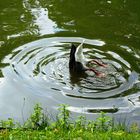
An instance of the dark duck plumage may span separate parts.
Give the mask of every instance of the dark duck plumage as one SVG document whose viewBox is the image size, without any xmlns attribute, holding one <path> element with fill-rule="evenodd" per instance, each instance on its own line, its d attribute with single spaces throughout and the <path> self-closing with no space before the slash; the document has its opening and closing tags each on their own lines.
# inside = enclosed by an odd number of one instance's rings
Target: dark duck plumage
<svg viewBox="0 0 140 140">
<path fill-rule="evenodd" d="M 86 64 L 89 62 L 84 58 L 83 51 L 83 46 L 84 40 L 83 43 L 82 43 L 77 47 L 73 44 L 72 44 L 70 52 L 69 66 L 70 72 L 81 73 L 85 72 L 86 71 L 91 71 L 95 73 L 98 77 L 104 77 L 105 75 L 106 74 L 97 71 L 96 69 L 87 67 Z M 106 65 L 99 62 L 95 60 L 92 60 L 91 62 L 101 66 L 106 67 Z"/>
<path fill-rule="evenodd" d="M 70 52 L 70 56 L 69 65 L 70 71 L 77 72 L 81 72 L 85 71 L 85 68 L 81 62 L 76 61 L 75 55 L 76 51 L 76 49 L 77 49 L 75 45 L 72 44 L 71 51 Z"/>
</svg>

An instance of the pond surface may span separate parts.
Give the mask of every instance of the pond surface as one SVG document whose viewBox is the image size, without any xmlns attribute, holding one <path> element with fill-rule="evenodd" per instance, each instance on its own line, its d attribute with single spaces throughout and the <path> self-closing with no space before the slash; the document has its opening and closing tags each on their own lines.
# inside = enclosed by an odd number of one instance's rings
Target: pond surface
<svg viewBox="0 0 140 140">
<path fill-rule="evenodd" d="M 128 123 L 133 122 L 140 122 L 140 38 L 140 1 L 138 0 L 133 1 L 125 0 L 112 1 L 110 0 L 102 0 L 98 1 L 92 0 L 87 1 L 83 0 L 76 1 L 72 0 L 56 0 L 58 1 L 50 0 L 32 0 L 34 1 L 26 0 L 19 1 L 17 0 L 10 1 L 6 0 L 0 2 L 0 25 L 1 29 L 0 34 L 0 115 L 0 119 L 6 119 L 10 117 L 22 122 L 29 116 L 35 103 L 41 103 L 42 107 L 48 109 L 50 113 L 55 114 L 60 103 L 61 104 L 68 104 L 73 116 L 74 117 L 85 114 L 88 119 L 93 119 L 97 117 L 99 112 L 103 111 L 108 113 L 108 115 L 115 116 L 118 121 L 123 121 L 127 119 Z M 97 77 L 93 72 L 88 72 L 83 75 L 74 75 L 69 72 L 68 61 L 69 63 L 69 53 L 72 43 L 79 45 L 84 39 L 84 54 L 86 58 L 98 60 L 108 64 L 106 68 L 93 65 L 99 71 L 103 72 L 107 75 L 101 78 Z"/>
</svg>

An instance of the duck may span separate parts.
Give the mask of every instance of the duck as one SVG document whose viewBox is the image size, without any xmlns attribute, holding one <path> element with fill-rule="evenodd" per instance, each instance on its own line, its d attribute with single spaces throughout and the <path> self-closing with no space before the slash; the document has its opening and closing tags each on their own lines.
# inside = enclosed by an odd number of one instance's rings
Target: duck
<svg viewBox="0 0 140 140">
<path fill-rule="evenodd" d="M 95 73 L 96 76 L 101 77 L 105 77 L 105 74 L 96 70 L 96 69 L 92 67 L 88 67 L 87 64 L 89 63 L 93 63 L 103 67 L 105 67 L 108 65 L 98 62 L 98 61 L 93 59 L 91 60 L 86 59 L 83 53 L 83 45 L 85 41 L 84 39 L 83 42 L 79 45 L 77 47 L 73 44 L 72 43 L 70 52 L 69 61 L 69 66 L 70 72 L 79 73 L 85 73 L 86 71 L 90 71 L 94 73 Z"/>
</svg>

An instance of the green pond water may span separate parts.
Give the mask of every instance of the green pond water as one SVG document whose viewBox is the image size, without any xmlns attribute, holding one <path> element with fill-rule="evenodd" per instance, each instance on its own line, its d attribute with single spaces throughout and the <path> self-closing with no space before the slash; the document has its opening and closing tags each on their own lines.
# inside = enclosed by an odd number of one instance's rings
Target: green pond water
<svg viewBox="0 0 140 140">
<path fill-rule="evenodd" d="M 50 0 L 5 0 L 0 2 L 0 119 L 6 119 L 11 117 L 22 123 L 29 116 L 35 103 L 41 103 L 43 108 L 48 108 L 49 112 L 53 114 L 57 113 L 58 104 L 68 104 L 73 116 L 74 117 L 85 114 L 88 119 L 93 119 L 98 116 L 98 112 L 103 111 L 108 113 L 108 115 L 115 116 L 117 120 L 121 121 L 126 120 L 129 122 L 140 122 L 140 38 L 140 0 L 91 0 Z M 99 78 L 93 72 L 88 72 L 84 75 L 74 75 L 69 72 L 68 61 L 69 63 L 69 52 L 72 43 L 79 45 L 84 39 L 84 54 L 87 59 L 97 59 L 107 64 L 107 68 L 100 67 L 92 64 L 91 67 L 95 67 L 97 70 L 105 73 L 106 77 Z"/>
</svg>

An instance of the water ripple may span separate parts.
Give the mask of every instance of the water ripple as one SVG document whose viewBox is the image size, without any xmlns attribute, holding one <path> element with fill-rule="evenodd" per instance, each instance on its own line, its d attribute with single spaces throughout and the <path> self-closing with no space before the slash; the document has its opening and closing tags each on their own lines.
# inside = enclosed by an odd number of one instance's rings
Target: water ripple
<svg viewBox="0 0 140 140">
<path fill-rule="evenodd" d="M 84 50 L 85 56 L 91 59 L 91 58 L 102 59 L 103 62 L 108 64 L 107 68 L 96 67 L 97 70 L 104 72 L 107 76 L 103 78 L 99 78 L 93 73 L 89 72 L 84 75 L 79 76 L 70 74 L 68 66 L 69 56 L 70 47 L 72 43 L 78 44 L 82 42 L 84 38 L 72 37 L 54 37 L 52 38 L 47 38 L 35 41 L 24 45 L 20 47 L 13 51 L 13 55 L 7 60 L 4 62 L 9 62 L 10 60 L 10 65 L 3 69 L 3 73 L 6 78 L 10 79 L 23 89 L 32 90 L 34 93 L 47 99 L 51 97 L 59 102 L 68 103 L 72 103 L 71 101 L 76 99 L 77 104 L 80 105 L 81 100 L 85 100 L 83 105 L 85 108 L 83 112 L 93 113 L 100 110 L 108 112 L 115 112 L 119 111 L 119 103 L 115 102 L 115 103 L 118 108 L 113 108 L 113 102 L 110 106 L 104 107 L 103 103 L 99 104 L 95 107 L 91 101 L 92 100 L 97 99 L 95 100 L 111 99 L 110 101 L 122 97 L 126 97 L 133 94 L 134 86 L 139 80 L 139 74 L 132 70 L 131 65 L 122 57 L 118 54 L 112 51 L 108 51 L 106 52 L 102 51 L 102 46 L 104 46 L 105 42 L 98 40 L 85 39 Z M 75 103 L 71 104 L 70 111 L 80 110 L 79 107 L 75 107 Z M 87 108 L 87 102 L 90 104 Z M 128 51 L 129 53 L 129 49 L 125 47 Z"/>
</svg>

